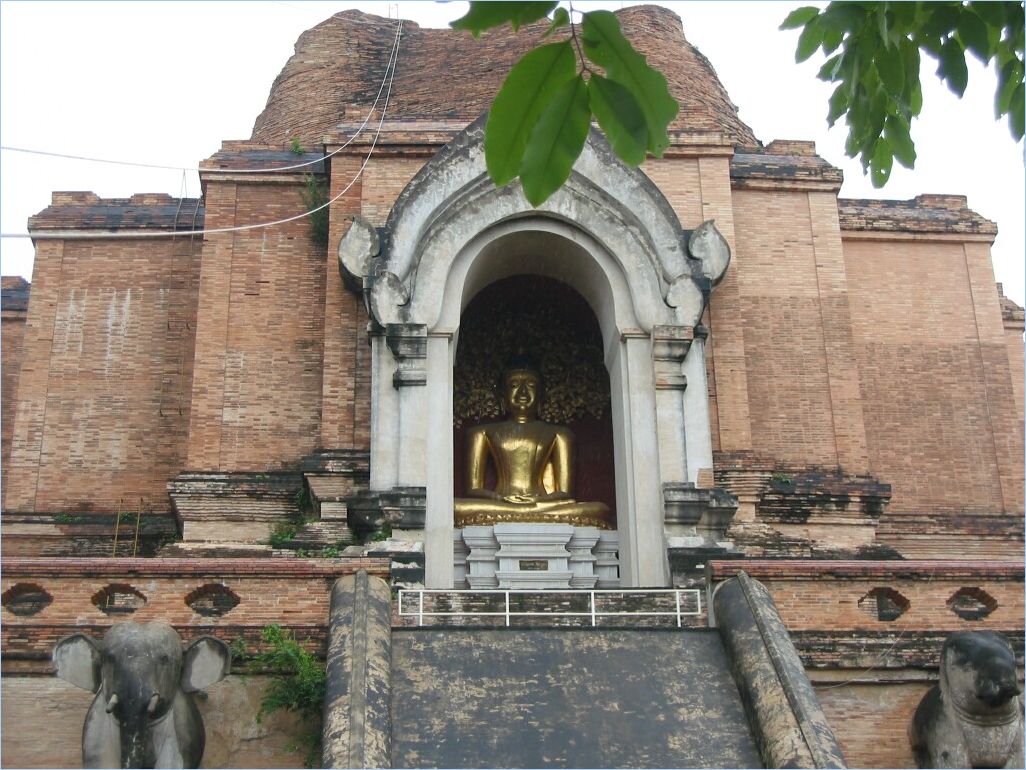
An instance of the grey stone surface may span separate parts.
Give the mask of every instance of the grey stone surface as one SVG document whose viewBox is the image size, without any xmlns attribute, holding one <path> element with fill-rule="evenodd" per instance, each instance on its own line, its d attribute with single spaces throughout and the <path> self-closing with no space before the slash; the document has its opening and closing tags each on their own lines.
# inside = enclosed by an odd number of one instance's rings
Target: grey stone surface
<svg viewBox="0 0 1026 770">
<path fill-rule="evenodd" d="M 505 629 L 394 630 L 393 635 L 392 764 L 397 767 L 761 767 L 760 761 L 718 635 L 712 631 Z"/>
<path fill-rule="evenodd" d="M 340 578 L 332 588 L 328 649 L 326 665 L 326 687 L 323 729 L 323 767 L 331 768 L 390 767 L 390 682 L 391 595 L 388 583 L 361 570 L 357 574 Z"/>
<path fill-rule="evenodd" d="M 52 654 L 58 677 L 80 688 L 96 692 L 85 719 L 82 738 L 82 759 L 84 767 L 139 767 L 197 768 L 202 760 L 205 743 L 204 724 L 191 694 L 223 679 L 230 670 L 230 654 L 225 643 L 211 637 L 199 637 L 183 651 L 180 638 L 169 624 L 158 622 L 142 624 L 127 622 L 113 625 L 99 643 L 84 634 L 74 634 L 59 641 Z"/>
<path fill-rule="evenodd" d="M 910 729 L 910 739 L 918 767 L 925 768 L 988 767 L 1020 768 L 1024 766 L 1023 741 L 1023 715 L 1014 653 L 1005 639 L 992 631 L 968 631 L 952 633 L 944 643 L 941 654 L 940 680 L 923 698 L 914 715 Z"/>
<path fill-rule="evenodd" d="M 765 587 L 742 571 L 717 587 L 713 602 L 716 622 L 722 637 L 736 682 L 764 762 L 767 767 L 797 767 L 832 768 L 845 767 L 844 758 L 772 599 Z"/>
</svg>

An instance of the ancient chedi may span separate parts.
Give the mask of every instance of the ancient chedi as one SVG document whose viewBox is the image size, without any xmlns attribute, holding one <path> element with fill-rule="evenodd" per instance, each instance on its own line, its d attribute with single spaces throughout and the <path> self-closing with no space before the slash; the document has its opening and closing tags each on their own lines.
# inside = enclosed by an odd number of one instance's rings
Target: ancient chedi
<svg viewBox="0 0 1026 770">
<path fill-rule="evenodd" d="M 709 62 L 686 41 L 677 15 L 644 5 L 617 13 L 627 36 L 665 75 L 681 107 L 665 157 L 626 169 L 593 133 L 568 184 L 539 209 L 530 208 L 515 184 L 496 190 L 484 175 L 481 118 L 509 65 L 540 38 L 544 26 L 489 32 L 476 43 L 457 33 L 346 11 L 305 32 L 278 78 L 249 140 L 229 141 L 202 163 L 202 200 L 143 193 L 124 200 L 64 191 L 28 223 L 37 249 L 31 288 L 5 280 L 3 302 L 3 750 L 9 763 L 77 764 L 80 718 L 51 726 L 45 757 L 32 737 L 39 702 L 74 709 L 89 698 L 48 675 L 55 640 L 90 625 L 98 632 L 120 618 L 169 621 L 186 643 L 203 633 L 258 645 L 262 626 L 280 622 L 326 654 L 331 578 L 365 569 L 401 584 L 432 587 L 717 587 L 743 568 L 768 588 L 850 766 L 912 766 L 907 730 L 918 702 L 936 680 L 940 645 L 950 631 L 998 630 L 1021 652 L 1023 633 L 1023 312 L 996 288 L 988 251 L 997 229 L 953 193 L 897 201 L 840 199 L 841 173 L 804 140 L 761 141 L 744 125 Z M 542 385 L 535 448 L 551 449 L 572 431 L 577 448 L 565 487 L 532 476 L 531 496 L 561 492 L 597 515 L 591 522 L 457 521 L 469 489 L 522 495 L 497 477 L 494 453 L 484 469 L 465 466 L 481 436 L 503 419 L 499 378 L 519 349 L 534 358 Z M 207 766 L 296 764 L 284 723 L 244 733 L 258 707 L 249 685 L 264 681 L 243 664 L 209 693 L 231 716 L 203 702 Z M 316 234 L 307 219 L 253 229 L 229 229 L 285 219 L 309 208 L 311 195 L 331 202 Z M 374 100 L 397 44 L 397 72 L 380 132 Z"/>
</svg>

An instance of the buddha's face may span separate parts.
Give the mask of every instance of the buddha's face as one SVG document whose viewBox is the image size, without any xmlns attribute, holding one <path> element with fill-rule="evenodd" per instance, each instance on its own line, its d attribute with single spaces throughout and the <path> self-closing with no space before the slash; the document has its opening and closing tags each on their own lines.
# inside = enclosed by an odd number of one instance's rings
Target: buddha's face
<svg viewBox="0 0 1026 770">
<path fill-rule="evenodd" d="M 515 419 L 524 420 L 534 419 L 537 414 L 540 385 L 540 380 L 538 374 L 530 370 L 512 370 L 505 376 L 503 398 L 509 414 Z"/>
</svg>

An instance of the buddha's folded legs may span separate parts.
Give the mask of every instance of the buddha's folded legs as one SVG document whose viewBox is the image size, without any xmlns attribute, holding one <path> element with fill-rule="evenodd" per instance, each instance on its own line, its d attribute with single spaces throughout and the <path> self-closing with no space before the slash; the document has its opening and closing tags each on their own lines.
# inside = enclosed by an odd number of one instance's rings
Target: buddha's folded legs
<svg viewBox="0 0 1026 770">
<path fill-rule="evenodd" d="M 457 527 L 492 524 L 507 522 L 562 523 L 578 526 L 592 526 L 604 529 L 615 529 L 615 522 L 608 506 L 599 502 L 580 502 L 573 500 L 542 501 L 531 504 L 519 504 L 498 500 L 471 498 L 456 498 L 454 502 L 455 522 Z"/>
</svg>

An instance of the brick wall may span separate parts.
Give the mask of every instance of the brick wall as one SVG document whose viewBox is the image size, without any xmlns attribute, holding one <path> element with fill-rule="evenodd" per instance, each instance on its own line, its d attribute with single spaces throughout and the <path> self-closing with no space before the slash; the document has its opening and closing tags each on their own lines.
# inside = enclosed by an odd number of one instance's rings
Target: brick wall
<svg viewBox="0 0 1026 770">
<path fill-rule="evenodd" d="M 1004 295 L 1002 284 L 998 283 L 997 287 L 1009 357 L 1009 364 L 1015 401 L 1020 422 L 1024 417 L 1024 342 L 1023 337 L 1026 326 L 1026 311 Z"/>
<path fill-rule="evenodd" d="M 907 733 L 911 718 L 919 702 L 931 685 L 927 682 L 905 682 L 900 683 L 860 684 L 852 683 L 841 686 L 828 683 L 817 683 L 816 693 L 828 721 L 834 731 L 849 768 L 916 768 Z"/>
<path fill-rule="evenodd" d="M 753 450 L 784 462 L 835 466 L 839 463 L 830 395 L 830 381 L 818 278 L 817 259 L 809 196 L 800 192 L 745 190 L 735 192 L 735 202 L 739 280 L 741 287 L 741 317 L 748 374 Z"/>
<path fill-rule="evenodd" d="M 23 345 L 29 288 L 29 284 L 22 278 L 4 276 L 0 306 L 0 373 L 2 379 L 0 386 L 0 429 L 2 433 L 0 440 L 0 471 L 2 475 L 0 482 L 0 492 L 6 496 L 8 470 L 15 411 L 17 386 L 23 355 Z M 0 508 L 7 508 L 1 502 Z"/>
<path fill-rule="evenodd" d="M 24 334 L 24 347 L 5 496 L 5 510 L 168 510 L 165 483 L 184 463 L 184 444 L 189 417 L 196 278 L 199 270 L 199 242 L 181 238 L 153 240 L 48 240 L 37 243 L 33 287 Z M 83 209 L 71 202 L 47 210 L 52 214 Z"/>
<path fill-rule="evenodd" d="M 400 155 L 373 159 L 367 166 L 362 177 L 362 216 L 375 226 L 383 226 L 397 197 L 426 161 L 427 157 L 404 157 Z"/>
<path fill-rule="evenodd" d="M 851 298 L 852 329 L 861 383 L 871 473 L 892 484 L 893 496 L 888 512 L 1021 512 L 1023 508 L 1022 426 L 1014 400 L 1007 342 L 1001 321 L 986 243 L 941 239 L 857 239 L 849 234 L 843 244 Z"/>
<path fill-rule="evenodd" d="M 195 373 L 187 468 L 198 470 L 261 470 L 289 467 L 318 446 L 321 423 L 325 273 L 325 253 L 310 240 L 308 221 L 302 219 L 279 226 L 210 235 L 205 242 L 200 279 Z M 281 182 L 217 176 L 206 184 L 208 229 L 280 220 L 304 212 L 302 177 L 282 175 Z"/>
</svg>

